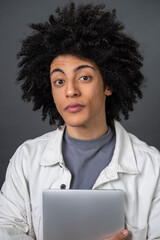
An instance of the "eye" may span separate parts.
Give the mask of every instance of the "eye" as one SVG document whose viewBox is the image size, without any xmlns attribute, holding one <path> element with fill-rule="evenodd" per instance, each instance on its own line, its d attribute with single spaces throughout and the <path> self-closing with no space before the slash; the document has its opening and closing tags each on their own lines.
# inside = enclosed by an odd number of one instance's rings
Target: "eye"
<svg viewBox="0 0 160 240">
<path fill-rule="evenodd" d="M 81 80 L 84 81 L 88 81 L 93 77 L 89 76 L 83 76 L 79 79 Z"/>
<path fill-rule="evenodd" d="M 64 82 L 64 80 L 59 79 L 55 81 L 54 80 L 54 85 L 59 86 L 61 86 Z"/>
</svg>

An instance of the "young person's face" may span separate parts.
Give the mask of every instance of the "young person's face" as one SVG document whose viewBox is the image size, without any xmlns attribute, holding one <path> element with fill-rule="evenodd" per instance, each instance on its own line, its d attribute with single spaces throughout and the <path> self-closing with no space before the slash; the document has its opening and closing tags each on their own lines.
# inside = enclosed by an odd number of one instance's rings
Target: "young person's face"
<svg viewBox="0 0 160 240">
<path fill-rule="evenodd" d="M 77 57 L 70 55 L 60 55 L 54 59 L 51 65 L 50 70 L 50 76 L 52 89 L 52 93 L 54 101 L 58 111 L 64 120 L 67 126 L 74 127 L 87 126 L 85 127 L 93 125 L 94 127 L 98 124 L 104 123 L 104 121 L 106 125 L 105 102 L 106 96 L 112 94 L 111 90 L 108 89 L 104 90 L 103 80 L 100 72 L 97 66 L 91 61 L 87 59 L 81 59 Z"/>
</svg>

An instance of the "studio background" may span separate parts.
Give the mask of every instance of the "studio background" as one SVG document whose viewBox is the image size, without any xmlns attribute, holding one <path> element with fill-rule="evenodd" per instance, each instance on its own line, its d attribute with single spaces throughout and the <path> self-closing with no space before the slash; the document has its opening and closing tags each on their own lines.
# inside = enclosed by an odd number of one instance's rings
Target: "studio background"
<svg viewBox="0 0 160 240">
<path fill-rule="evenodd" d="M 32 112 L 32 103 L 26 103 L 21 100 L 21 93 L 20 86 L 15 83 L 17 72 L 17 64 L 16 55 L 20 48 L 20 40 L 25 38 L 30 31 L 28 24 L 33 22 L 36 23 L 48 20 L 48 16 L 53 13 L 57 6 L 63 6 L 69 0 L 60 0 L 56 1 L 52 0 L 26 0 L 28 1 L 16 0 L 12 1 L 6 0 L 0 0 L 0 64 L 0 111 L 1 115 L 0 120 L 1 122 L 0 127 L 1 133 L 0 144 L 1 148 L 0 155 L 0 188 L 5 178 L 5 173 L 9 160 L 19 145 L 23 143 L 24 141 L 41 135 L 56 128 L 56 126 L 49 126 L 48 119 L 44 122 L 41 119 L 41 109 L 37 112 Z M 130 132 L 149 144 L 160 149 L 160 136 L 159 132 L 160 114 L 159 108 L 160 96 L 159 92 L 160 86 L 160 30 L 159 26 L 160 22 L 160 0 L 96 0 L 92 3 L 105 3 L 108 9 L 116 8 L 118 17 L 124 24 L 126 28 L 125 32 L 134 37 L 140 44 L 140 50 L 144 58 L 144 64 L 143 71 L 148 85 L 143 89 L 144 95 L 143 99 L 136 104 L 134 112 L 130 113 L 130 117 L 128 121 L 122 120 L 122 125 Z M 75 0 L 75 3 L 88 2 Z"/>
</svg>

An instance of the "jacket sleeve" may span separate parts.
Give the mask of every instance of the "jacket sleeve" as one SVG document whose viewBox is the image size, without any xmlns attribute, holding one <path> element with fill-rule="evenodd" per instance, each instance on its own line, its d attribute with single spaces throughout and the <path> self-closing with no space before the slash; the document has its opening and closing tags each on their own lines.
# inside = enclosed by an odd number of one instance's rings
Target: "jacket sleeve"
<svg viewBox="0 0 160 240">
<path fill-rule="evenodd" d="M 158 180 L 157 187 L 155 191 L 154 197 L 153 197 L 151 206 L 150 211 L 148 223 L 148 239 L 151 240 L 159 240 L 160 238 L 160 168 L 159 171 L 159 175 Z M 159 161 L 160 163 L 160 159 L 159 157 Z"/>
<path fill-rule="evenodd" d="M 6 176 L 5 183 L 4 183 L 0 192 L 0 239 L 7 240 L 31 240 L 36 239 L 34 233 L 31 215 L 31 207 L 29 195 L 29 189 L 27 179 L 27 168 L 26 163 L 24 160 L 23 148 L 21 145 L 17 150 L 10 161 L 7 171 Z"/>
</svg>

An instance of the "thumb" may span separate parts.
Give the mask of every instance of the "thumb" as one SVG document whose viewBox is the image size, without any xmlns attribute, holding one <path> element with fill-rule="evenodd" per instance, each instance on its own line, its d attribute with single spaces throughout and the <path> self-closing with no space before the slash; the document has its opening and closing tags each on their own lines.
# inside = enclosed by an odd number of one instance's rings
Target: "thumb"
<svg viewBox="0 0 160 240">
<path fill-rule="evenodd" d="M 105 240 L 121 240 L 125 239 L 128 235 L 129 234 L 128 230 L 125 229 L 121 231 L 121 232 L 110 238 L 104 239 Z"/>
</svg>

